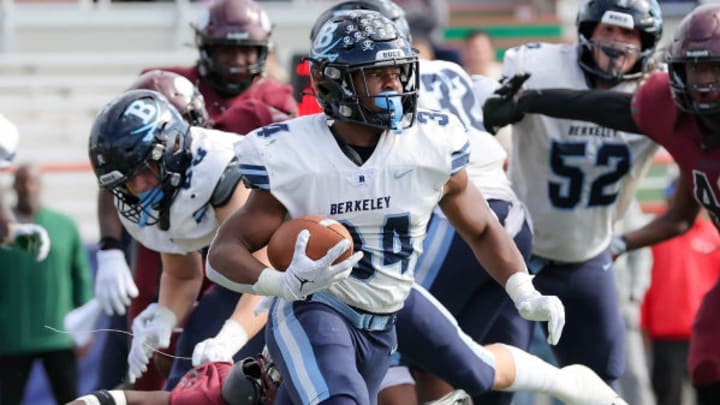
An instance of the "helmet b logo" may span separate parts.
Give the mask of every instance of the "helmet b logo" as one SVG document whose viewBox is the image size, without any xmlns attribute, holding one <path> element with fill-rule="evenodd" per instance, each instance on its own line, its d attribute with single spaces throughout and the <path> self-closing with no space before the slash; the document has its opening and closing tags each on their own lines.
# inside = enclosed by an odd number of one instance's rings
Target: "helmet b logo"
<svg viewBox="0 0 720 405">
<path fill-rule="evenodd" d="M 123 115 L 125 116 L 130 115 L 135 117 L 141 120 L 144 125 L 146 125 L 152 121 L 154 121 L 158 113 L 158 109 L 154 102 L 149 101 L 140 99 L 141 100 L 136 100 L 129 104 L 125 111 Z"/>
</svg>

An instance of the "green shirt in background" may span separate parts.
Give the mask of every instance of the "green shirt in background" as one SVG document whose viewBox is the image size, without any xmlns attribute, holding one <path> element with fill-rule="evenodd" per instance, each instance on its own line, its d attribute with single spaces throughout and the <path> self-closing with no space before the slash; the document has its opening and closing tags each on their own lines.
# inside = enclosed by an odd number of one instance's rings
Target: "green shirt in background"
<svg viewBox="0 0 720 405">
<path fill-rule="evenodd" d="M 69 334 L 55 332 L 45 327 L 47 325 L 62 331 L 64 316 L 73 309 L 92 299 L 92 277 L 88 259 L 88 254 L 81 240 L 77 226 L 69 217 L 43 207 L 33 218 L 33 222 L 42 226 L 47 230 L 51 243 L 49 255 L 43 262 L 38 262 L 30 255 L 22 251 L 9 248 L 0 248 L 0 355 L 18 355 L 72 348 L 73 340 Z M 95 325 L 87 325 L 87 329 L 93 329 Z"/>
</svg>

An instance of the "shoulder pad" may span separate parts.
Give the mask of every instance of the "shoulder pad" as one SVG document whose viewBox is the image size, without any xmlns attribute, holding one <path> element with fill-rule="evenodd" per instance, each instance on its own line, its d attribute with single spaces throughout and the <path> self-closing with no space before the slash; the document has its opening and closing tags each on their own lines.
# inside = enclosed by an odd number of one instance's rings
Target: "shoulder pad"
<svg viewBox="0 0 720 405">
<path fill-rule="evenodd" d="M 217 207 L 225 205 L 233 194 L 237 186 L 241 179 L 242 175 L 241 175 L 239 162 L 237 158 L 233 158 L 226 167 L 219 180 L 211 196 L 210 203 L 213 207 Z"/>
</svg>

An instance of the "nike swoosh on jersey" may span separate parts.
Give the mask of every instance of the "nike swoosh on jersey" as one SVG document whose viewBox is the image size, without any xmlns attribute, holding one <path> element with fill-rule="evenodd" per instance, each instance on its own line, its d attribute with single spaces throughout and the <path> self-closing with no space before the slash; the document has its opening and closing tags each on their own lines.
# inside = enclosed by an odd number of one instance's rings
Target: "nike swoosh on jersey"
<svg viewBox="0 0 720 405">
<path fill-rule="evenodd" d="M 396 170 L 393 174 L 394 178 L 399 178 L 403 177 L 413 171 L 413 170 L 411 167 L 410 169 L 400 170 Z"/>
</svg>

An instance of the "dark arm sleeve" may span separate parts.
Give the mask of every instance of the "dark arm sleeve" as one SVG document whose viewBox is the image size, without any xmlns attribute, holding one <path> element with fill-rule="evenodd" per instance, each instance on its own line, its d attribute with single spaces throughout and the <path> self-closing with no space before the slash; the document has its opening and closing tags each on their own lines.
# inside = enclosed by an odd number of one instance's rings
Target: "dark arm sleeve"
<svg viewBox="0 0 720 405">
<path fill-rule="evenodd" d="M 593 122 L 604 127 L 627 132 L 636 133 L 641 132 L 633 120 L 631 106 L 632 94 L 606 90 L 578 90 L 556 89 L 532 89 L 524 91 L 518 101 L 519 108 L 526 113 L 536 113 L 558 118 Z"/>
</svg>

